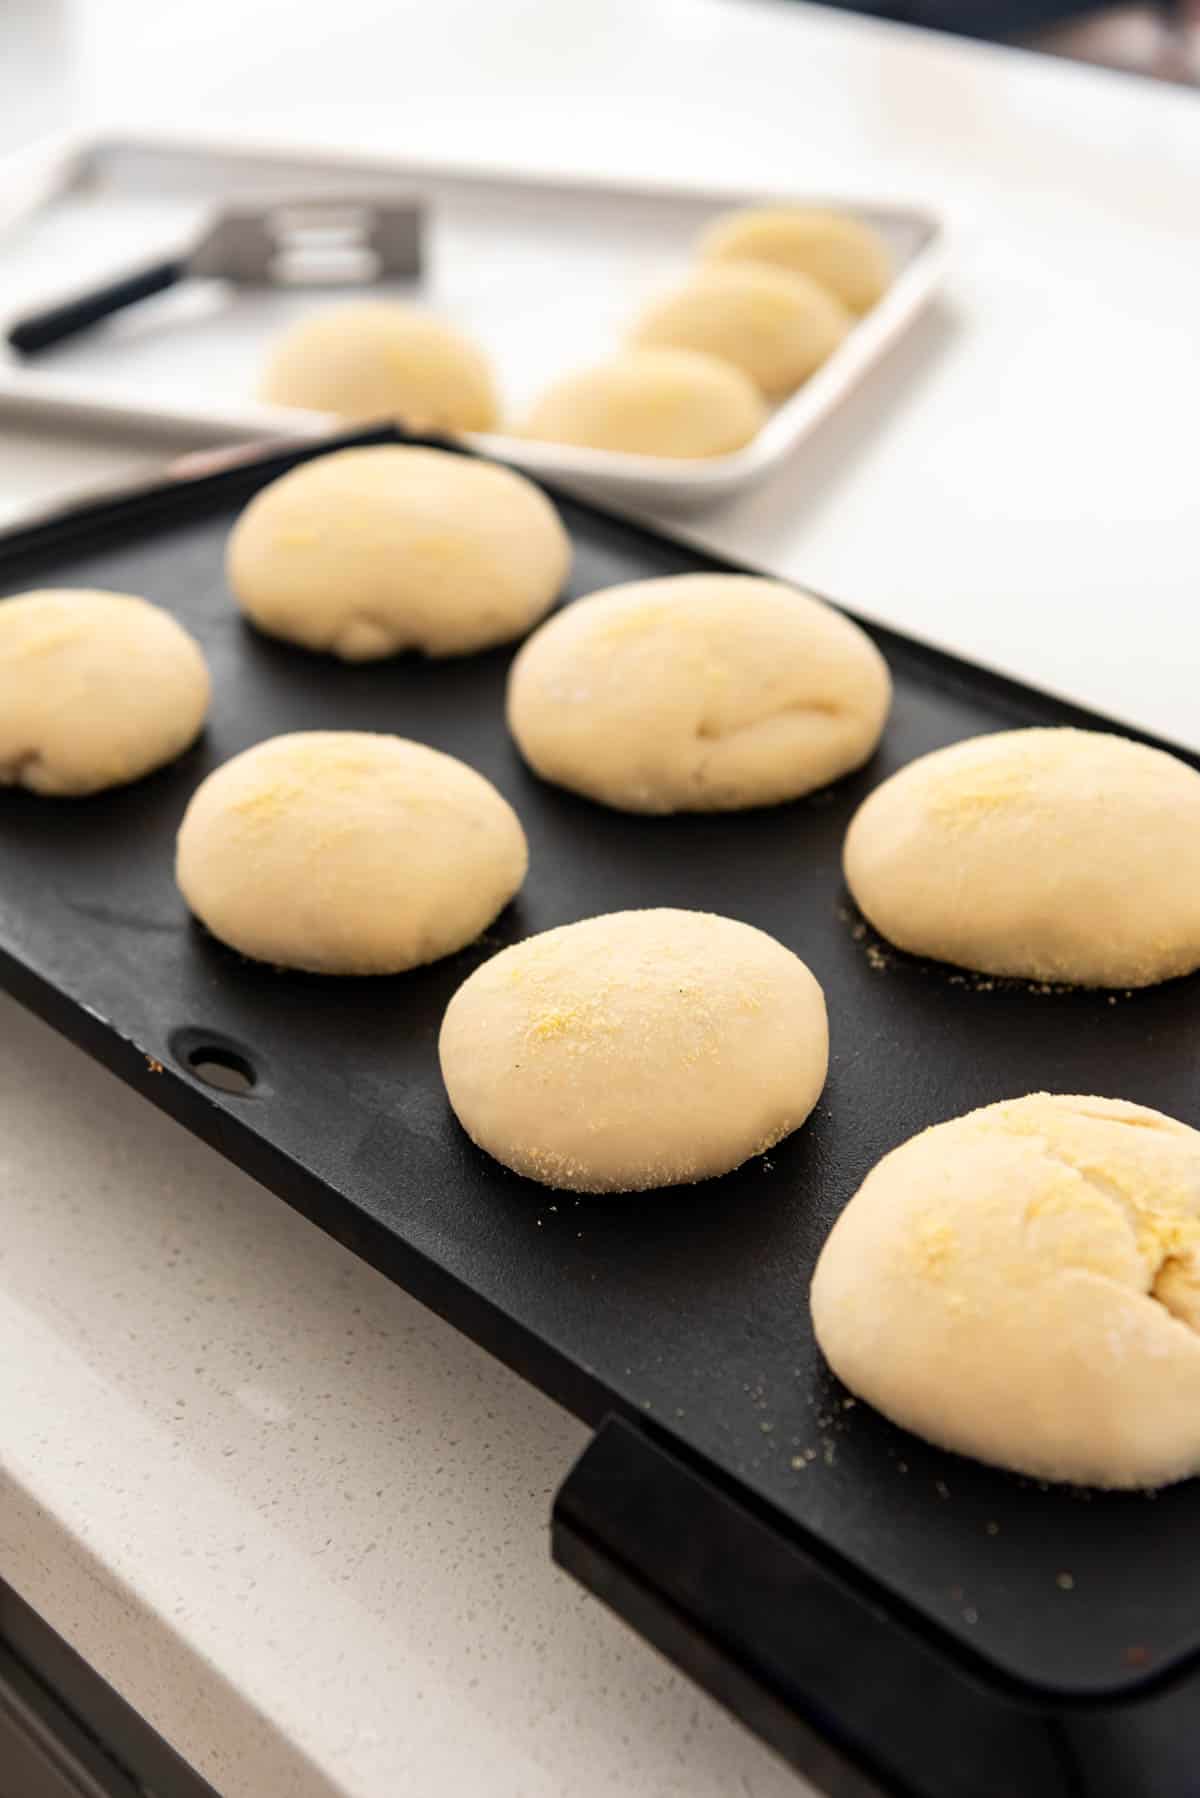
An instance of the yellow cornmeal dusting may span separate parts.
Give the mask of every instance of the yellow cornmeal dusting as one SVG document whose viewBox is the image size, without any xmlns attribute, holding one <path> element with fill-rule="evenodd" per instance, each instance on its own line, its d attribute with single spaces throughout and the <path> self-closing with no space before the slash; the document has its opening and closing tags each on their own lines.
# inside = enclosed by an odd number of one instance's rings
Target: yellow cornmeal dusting
<svg viewBox="0 0 1200 1798">
<path fill-rule="evenodd" d="M 276 817 L 289 806 L 305 790 L 292 781 L 281 781 L 272 786 L 249 792 L 233 802 L 230 809 L 241 817 L 265 819 Z"/>
<path fill-rule="evenodd" d="M 513 1150 L 505 1162 L 517 1172 L 569 1190 L 600 1193 L 613 1190 L 607 1182 L 588 1178 L 582 1164 L 571 1156 L 560 1152 L 522 1145 Z M 623 1178 L 620 1190 L 630 1192 L 651 1190 L 662 1186 L 667 1178 L 672 1184 L 685 1183 L 701 1176 L 701 1168 L 697 1158 L 681 1162 L 673 1158 L 669 1161 L 646 1161 L 631 1175 Z M 748 1151 L 745 1160 L 767 1152 L 791 1132 L 795 1124 L 789 1120 L 765 1136 Z"/>
<path fill-rule="evenodd" d="M 1024 765 L 1001 767 L 984 766 L 959 770 L 949 775 L 939 773 L 930 780 L 926 801 L 929 812 L 942 823 L 968 826 L 991 817 L 1000 810 L 1027 801 L 1034 795 L 1038 768 L 1034 761 Z"/>
<path fill-rule="evenodd" d="M 605 618 L 594 627 L 594 636 L 600 643 L 611 644 L 649 635 L 670 622 L 677 609 L 671 605 L 663 603 L 656 605 L 637 605 Z"/>
<path fill-rule="evenodd" d="M 548 1010 L 530 1021 L 525 1032 L 527 1038 L 535 1042 L 555 1040 L 569 1034 L 586 1035 L 591 1033 L 592 1020 L 587 1017 L 582 1005 Z"/>
<path fill-rule="evenodd" d="M 1061 770 L 1079 766 L 1080 740 L 1092 735 L 1068 728 L 1048 728 L 1021 733 L 1024 740 L 994 746 L 994 738 L 980 738 L 972 753 L 947 770 L 930 770 L 924 796 L 928 811 L 942 823 L 968 825 L 985 820 L 1008 807 L 1050 799 L 1045 788 Z M 1091 755 L 1104 753 L 1094 742 L 1088 745 Z"/>
<path fill-rule="evenodd" d="M 949 1225 L 936 1223 L 931 1219 L 923 1219 L 917 1226 L 913 1247 L 914 1257 L 919 1272 L 930 1279 L 942 1280 L 948 1272 L 958 1250 L 957 1233 Z"/>
<path fill-rule="evenodd" d="M 605 1182 L 586 1177 L 580 1163 L 566 1156 L 543 1151 L 524 1150 L 514 1154 L 512 1161 L 515 1171 L 537 1178 L 544 1183 L 582 1192 L 603 1192 L 610 1189 Z M 694 1163 L 682 1167 L 672 1163 L 669 1169 L 663 1165 L 648 1166 L 622 1181 L 622 1191 L 652 1190 L 663 1184 L 665 1174 L 669 1172 L 673 1181 L 686 1180 L 695 1176 L 697 1169 Z"/>
<path fill-rule="evenodd" d="M 1128 1277 L 1133 1222 L 1123 1207 L 1088 1183 L 1084 1176 L 1064 1170 L 1051 1176 L 1051 1184 L 1027 1206 L 1023 1222 L 1032 1233 L 1027 1240 L 1040 1256 L 1048 1257 L 1060 1268 L 1085 1271 L 1120 1280 Z"/>
<path fill-rule="evenodd" d="M 1186 1216 L 1163 1216 L 1157 1213 L 1138 1210 L 1136 1245 L 1139 1253 L 1145 1260 L 1168 1259 L 1192 1260 L 1200 1240 L 1200 1219 Z"/>
<path fill-rule="evenodd" d="M 559 1043 L 567 1047 L 584 1049 L 591 1047 L 611 1053 L 615 1045 L 630 1056 L 639 1053 L 642 1025 L 637 1018 L 622 1016 L 620 1005 L 610 1004 L 615 994 L 611 992 L 573 1005 L 551 1006 L 533 1016 L 524 1027 L 524 1039 L 531 1045 Z M 722 1038 L 720 1020 L 709 1011 L 689 1009 L 680 1020 L 681 1032 L 686 1031 L 689 1040 L 677 1044 L 677 1051 L 686 1065 L 694 1065 L 700 1060 L 718 1052 Z"/>
<path fill-rule="evenodd" d="M 676 1013 L 676 1052 L 685 1066 L 693 1066 L 718 1054 L 728 1037 L 728 1018 L 692 978 L 674 975 L 666 966 L 621 977 L 598 976 L 594 991 L 576 1000 L 559 1002 L 555 990 L 564 972 L 553 944 L 540 945 L 542 966 L 530 966 L 532 944 L 524 944 L 521 958 L 498 972 L 508 987 L 526 987 L 529 1016 L 519 1031 L 528 1047 L 555 1044 L 571 1050 L 637 1056 L 642 1046 L 643 1020 L 625 1010 L 625 1001 L 635 994 L 657 994 L 680 1001 Z M 737 1010 L 746 1016 L 761 1012 L 766 989 L 762 983 L 746 982 L 736 998 Z"/>
<path fill-rule="evenodd" d="M 993 1131 L 1037 1143 L 1051 1165 L 1063 1169 L 1026 1209 L 1025 1223 L 1077 1220 L 1078 1228 L 1058 1231 L 1052 1247 L 1057 1266 L 1120 1277 L 1116 1269 L 1104 1261 L 1105 1229 L 1119 1223 L 1128 1227 L 1146 1275 L 1148 1292 L 1186 1323 L 1200 1326 L 1200 1183 L 1179 1179 L 1168 1162 L 1169 1148 L 1158 1166 L 1135 1168 L 1116 1154 L 1079 1153 L 1070 1135 L 1071 1122 L 1096 1123 L 1118 1130 L 1149 1130 L 1169 1143 L 1186 1132 L 1173 1130 L 1169 1121 L 1077 1109 L 1067 1112 L 1047 1101 L 1037 1105 L 1019 1101 L 973 1119 L 977 1131 Z"/>
<path fill-rule="evenodd" d="M 83 620 L 64 620 L 60 623 L 48 624 L 38 633 L 3 645 L 0 654 L 6 659 L 13 659 L 46 655 L 77 643 L 85 633 Z"/>
<path fill-rule="evenodd" d="M 311 770 L 295 770 L 271 783 L 249 791 L 230 803 L 229 810 L 241 817 L 256 822 L 267 822 L 306 802 L 320 802 L 332 793 L 346 795 L 364 791 L 380 805 L 402 807 L 407 811 L 429 811 L 454 802 L 432 791 L 415 791 L 399 783 L 394 772 L 386 771 L 367 761 L 329 764 L 315 758 Z"/>
</svg>

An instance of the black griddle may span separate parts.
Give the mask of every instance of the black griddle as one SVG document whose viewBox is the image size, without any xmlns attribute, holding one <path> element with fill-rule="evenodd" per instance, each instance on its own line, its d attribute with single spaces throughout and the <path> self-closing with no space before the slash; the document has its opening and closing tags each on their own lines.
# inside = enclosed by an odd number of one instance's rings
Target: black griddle
<svg viewBox="0 0 1200 1798">
<path fill-rule="evenodd" d="M 1116 728 L 1091 714 L 871 625 L 895 677 L 895 707 L 881 750 L 865 770 L 800 803 L 741 814 L 648 819 L 618 814 L 538 782 L 505 733 L 502 700 L 511 649 L 440 664 L 411 657 L 352 667 L 265 639 L 242 622 L 223 581 L 223 544 L 239 509 L 265 482 L 321 450 L 305 449 L 90 507 L 0 541 L 0 591 L 77 584 L 138 592 L 171 609 L 202 642 L 215 680 L 208 732 L 177 764 L 133 786 L 78 802 L 0 791 L 0 982 L 238 1165 L 600 1430 L 557 1498 L 556 1555 L 763 1734 L 837 1793 L 909 1792 L 927 1798 L 1183 1798 L 1200 1793 L 1200 1732 L 1189 1725 L 1200 1658 L 1200 1487 L 1193 1481 L 1152 1496 L 1052 1490 L 931 1449 L 848 1400 L 814 1348 L 805 1296 L 814 1260 L 835 1216 L 879 1157 L 920 1129 L 981 1104 L 1041 1088 L 1128 1097 L 1200 1126 L 1200 979 L 1131 994 L 1057 990 L 974 977 L 897 954 L 865 930 L 842 885 L 839 849 L 851 811 L 879 780 L 926 750 L 978 733 L 1031 724 Z M 829 1084 L 810 1122 L 787 1142 L 725 1179 L 633 1198 L 573 1198 L 510 1175 L 466 1140 L 449 1111 L 437 1070 L 436 1035 L 448 997 L 487 955 L 538 930 L 612 909 L 659 904 L 709 909 L 761 925 L 807 960 L 827 993 L 833 1046 Z M 313 726 L 396 731 L 454 753 L 490 777 L 518 810 L 531 845 L 524 890 L 477 945 L 429 968 L 393 978 L 348 981 L 287 974 L 239 959 L 190 920 L 172 881 L 173 837 L 190 793 L 208 770 L 262 737 Z M 625 580 L 733 566 L 557 493 L 576 551 L 568 598 Z M 248 1093 L 218 1091 L 195 1070 L 216 1065 L 253 1075 Z M 389 428 L 339 441 L 407 441 Z"/>
</svg>

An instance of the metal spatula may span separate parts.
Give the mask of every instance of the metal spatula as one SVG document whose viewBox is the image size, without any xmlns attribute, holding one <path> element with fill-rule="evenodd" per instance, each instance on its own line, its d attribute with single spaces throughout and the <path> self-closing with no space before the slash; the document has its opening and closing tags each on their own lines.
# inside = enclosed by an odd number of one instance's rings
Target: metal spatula
<svg viewBox="0 0 1200 1798">
<path fill-rule="evenodd" d="M 192 277 L 225 279 L 239 285 L 331 285 L 367 284 L 388 277 L 415 277 L 422 271 L 422 208 L 412 199 L 340 197 L 226 209 L 214 218 L 189 250 L 160 260 L 25 317 L 8 328 L 7 342 L 25 357 L 40 352 L 128 306 Z"/>
</svg>

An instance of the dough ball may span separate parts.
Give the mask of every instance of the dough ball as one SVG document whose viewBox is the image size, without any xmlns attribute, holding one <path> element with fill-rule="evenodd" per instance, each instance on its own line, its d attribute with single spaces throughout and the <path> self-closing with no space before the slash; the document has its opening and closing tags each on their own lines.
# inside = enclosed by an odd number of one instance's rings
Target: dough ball
<svg viewBox="0 0 1200 1798">
<path fill-rule="evenodd" d="M 277 736 L 238 755 L 206 777 L 191 799 L 178 834 L 177 883 L 192 912 L 221 940 L 248 957 L 319 974 L 393 974 L 450 955 L 479 936 L 520 888 L 527 868 L 526 840 L 514 811 L 487 780 L 457 759 L 421 744 L 386 734 L 320 731 Z"/>
<path fill-rule="evenodd" d="M 883 657 L 859 628 L 829 606 L 792 587 L 757 577 L 697 574 L 632 583 L 602 592 L 564 608 L 525 644 L 511 667 L 508 695 L 508 723 L 525 759 L 542 777 L 622 810 L 651 813 L 727 810 L 784 802 L 819 788 L 866 761 L 878 743 L 890 705 L 891 682 Z"/>
<path fill-rule="evenodd" d="M 262 631 L 355 662 L 415 649 L 435 658 L 483 650 L 521 635 L 551 607 L 566 578 L 570 561 L 570 542 L 553 506 L 528 479 L 505 468 L 445 451 L 388 445 L 348 449 L 301 464 L 263 489 L 242 512 L 228 544 L 227 569 L 230 586 L 245 612 Z"/>
<path fill-rule="evenodd" d="M 829 211 L 794 207 L 777 207 L 737 211 L 717 218 L 701 238 L 700 253 L 705 260 L 764 263 L 808 276 L 836 297 L 850 312 L 862 314 L 877 302 L 890 284 L 892 269 L 890 253 L 880 234 L 854 217 Z"/>
<path fill-rule="evenodd" d="M 852 895 L 874 927 L 904 950 L 992 974 L 1100 986 L 1142 987 L 1200 967 L 1200 776 L 1174 756 L 1114 735 L 1061 728 L 1019 730 L 969 739 L 918 759 L 878 787 L 856 812 L 845 842 L 845 873 Z"/>
<path fill-rule="evenodd" d="M 705 913 L 660 908 L 609 914 L 545 932 L 499 953 L 464 982 L 447 1009 L 440 1037 L 441 1067 L 451 1105 L 470 1138 L 506 1166 L 546 1185 L 582 1192 L 638 1191 L 719 1176 L 773 1146 L 805 1121 L 821 1092 L 827 1072 L 828 1034 L 822 990 L 804 963 L 770 936 L 746 924 Z"/>
<path fill-rule="evenodd" d="M 631 350 L 560 380 L 541 397 L 526 422 L 523 434 L 543 440 L 606 450 L 675 458 L 713 457 L 732 452 L 749 442 L 765 422 L 766 410 L 757 389 L 743 372 L 731 364 L 693 350 Z"/>
<path fill-rule="evenodd" d="M 784 396 L 805 381 L 840 344 L 852 320 L 841 303 L 809 277 L 754 263 L 715 263 L 696 272 L 686 284 L 649 306 L 634 329 L 634 341 L 641 347 L 669 347 L 707 353 L 740 368 L 766 396 Z"/>
<path fill-rule="evenodd" d="M 180 755 L 200 735 L 210 703 L 210 678 L 198 643 L 168 613 L 138 597 L 108 591 L 53 589 L 33 591 L 0 602 L 0 785 L 19 785 L 43 795 L 83 795 L 136 780 Z"/>
<path fill-rule="evenodd" d="M 811 1295 L 816 1338 L 836 1373 L 855 1392 L 895 1421 L 941 1446 L 1038 1478 L 1115 1487 L 1159 1485 L 1200 1471 L 1200 1133 L 1157 1112 L 1114 1099 L 1038 1094 L 984 1108 L 925 1131 L 888 1155 L 873 1170 L 836 1223 L 817 1264 Z"/>
<path fill-rule="evenodd" d="M 291 327 L 277 344 L 261 383 L 260 397 L 269 403 L 330 413 L 351 422 L 396 418 L 412 431 L 487 431 L 495 428 L 499 413 L 491 368 L 483 352 L 462 333 L 436 318 L 393 301 L 357 301 L 316 312 Z"/>
</svg>

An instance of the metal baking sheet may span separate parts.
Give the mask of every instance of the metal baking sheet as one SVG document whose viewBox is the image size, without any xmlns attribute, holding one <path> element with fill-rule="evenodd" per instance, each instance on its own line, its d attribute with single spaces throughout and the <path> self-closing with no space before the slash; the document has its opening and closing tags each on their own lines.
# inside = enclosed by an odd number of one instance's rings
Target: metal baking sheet
<svg viewBox="0 0 1200 1798">
<path fill-rule="evenodd" d="M 919 754 L 968 735 L 1024 724 L 1102 725 L 1105 721 L 883 630 L 871 629 L 895 675 L 895 709 L 871 766 L 804 802 L 740 814 L 652 819 L 617 814 L 540 783 L 520 762 L 502 721 L 508 650 L 437 664 L 410 657 L 351 667 L 262 638 L 241 621 L 224 586 L 223 542 L 242 503 L 292 459 L 279 457 L 32 530 L 0 547 L 0 591 L 76 583 L 133 590 L 171 608 L 203 642 L 215 676 L 215 707 L 205 738 L 176 765 L 132 787 L 76 803 L 0 793 L 0 980 L 129 1082 L 588 1421 L 614 1412 L 652 1425 L 885 1604 L 964 1658 L 1033 1690 L 1087 1696 L 1130 1690 L 1200 1652 L 1200 1575 L 1191 1552 L 1200 1514 L 1196 1481 L 1148 1497 L 1049 1490 L 931 1449 L 845 1399 L 814 1348 L 805 1296 L 815 1257 L 833 1219 L 878 1157 L 922 1127 L 985 1103 L 1039 1088 L 1126 1096 L 1200 1125 L 1200 982 L 1195 977 L 1137 993 L 1067 991 L 974 978 L 894 953 L 860 928 L 842 885 L 839 850 L 851 810 L 878 780 Z M 446 1105 L 434 1051 L 441 1014 L 456 986 L 496 948 L 548 927 L 614 908 L 663 904 L 711 909 L 759 924 L 807 959 L 827 993 L 833 1042 L 829 1085 L 810 1123 L 785 1143 L 722 1181 L 630 1198 L 577 1199 L 511 1176 L 464 1138 Z M 171 880 L 173 836 L 191 790 L 208 770 L 254 741 L 287 729 L 333 726 L 400 731 L 457 754 L 491 778 L 518 809 L 531 843 L 528 884 L 482 941 L 453 958 L 398 978 L 352 981 L 287 975 L 240 959 L 191 923 Z M 729 565 L 560 495 L 576 551 L 571 596 L 625 580 Z M 258 1083 L 245 1097 L 213 1091 L 188 1064 L 205 1044 L 246 1058 Z"/>
<path fill-rule="evenodd" d="M 716 212 L 762 195 L 624 187 L 484 174 L 396 161 L 186 139 L 147 138 L 64 141 L 0 164 L 0 287 L 5 317 L 110 277 L 186 242 L 218 199 L 305 193 L 400 191 L 420 196 L 429 208 L 429 270 L 420 283 L 369 289 L 426 303 L 476 336 L 495 359 L 509 415 L 516 416 L 548 381 L 615 348 L 641 302 L 688 271 L 697 233 Z M 258 405 L 252 399 L 269 345 L 286 324 L 314 306 L 343 297 L 336 291 L 238 290 L 195 281 L 149 302 L 25 365 L 0 345 L 0 406 L 98 408 L 153 429 L 192 430 L 208 438 L 310 436 L 331 428 L 327 417 Z M 776 411 L 750 446 L 710 461 L 682 463 L 493 437 L 474 441 L 537 473 L 586 482 L 590 490 L 649 507 L 692 506 L 721 499 L 773 470 L 846 396 L 909 326 L 936 288 L 944 261 L 942 225 L 930 209 L 867 197 L 792 195 L 841 207 L 874 223 L 891 245 L 899 273 L 891 289 L 818 373 Z"/>
</svg>

